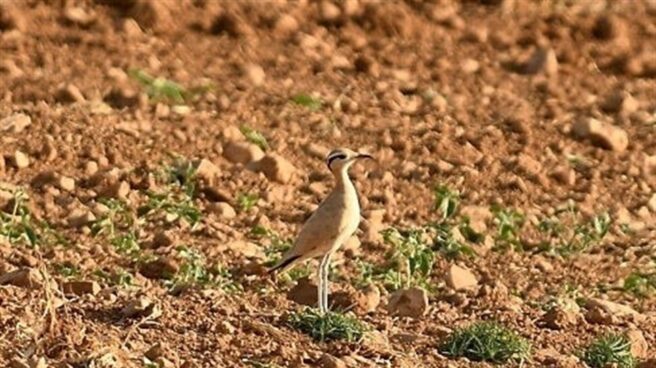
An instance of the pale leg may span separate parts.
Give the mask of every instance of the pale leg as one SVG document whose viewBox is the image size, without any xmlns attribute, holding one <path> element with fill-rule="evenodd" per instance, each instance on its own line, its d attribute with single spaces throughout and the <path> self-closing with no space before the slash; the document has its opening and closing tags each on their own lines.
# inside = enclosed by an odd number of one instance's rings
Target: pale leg
<svg viewBox="0 0 656 368">
<path fill-rule="evenodd" d="M 320 313 L 322 314 L 326 312 L 326 309 L 324 305 L 324 274 L 323 276 L 324 270 L 324 263 L 326 260 L 325 256 L 321 261 L 318 270 L 318 305 Z"/>
<path fill-rule="evenodd" d="M 322 274 L 323 278 L 322 284 L 323 288 L 323 298 L 322 302 L 324 307 L 325 312 L 329 311 L 328 297 L 329 291 L 329 281 L 328 279 L 330 267 L 330 260 L 331 254 L 329 253 L 324 256 L 321 267 L 323 268 Z"/>
</svg>

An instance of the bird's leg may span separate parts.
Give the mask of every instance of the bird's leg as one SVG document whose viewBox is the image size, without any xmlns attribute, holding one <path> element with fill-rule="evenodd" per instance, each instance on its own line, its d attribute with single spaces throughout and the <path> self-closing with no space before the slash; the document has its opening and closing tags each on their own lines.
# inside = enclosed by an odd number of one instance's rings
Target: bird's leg
<svg viewBox="0 0 656 368">
<path fill-rule="evenodd" d="M 326 308 L 324 306 L 324 279 L 323 275 L 324 269 L 324 262 L 326 261 L 326 257 L 322 258 L 322 259 L 318 268 L 318 305 L 320 313 L 323 314 L 326 312 Z"/>
<path fill-rule="evenodd" d="M 322 304 L 323 302 L 325 312 L 329 311 L 328 297 L 329 291 L 329 283 L 328 279 L 330 267 L 330 260 L 331 254 L 329 253 L 324 256 L 324 258 L 322 261 L 323 274 L 323 278 L 322 285 L 324 289 L 323 292 L 323 299 Z"/>
</svg>

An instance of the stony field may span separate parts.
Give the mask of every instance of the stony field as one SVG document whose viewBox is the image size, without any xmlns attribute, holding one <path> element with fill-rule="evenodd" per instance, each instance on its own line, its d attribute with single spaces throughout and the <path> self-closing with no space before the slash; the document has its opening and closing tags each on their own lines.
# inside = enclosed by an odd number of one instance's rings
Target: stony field
<svg viewBox="0 0 656 368">
<path fill-rule="evenodd" d="M 135 367 L 493 367 L 656 367 L 656 2 L 652 0 L 468 0 L 247 0 L 0 0 L 0 367 L 79 367 L 102 368 Z M 377 160 L 355 165 L 350 173 L 359 191 L 363 220 L 359 229 L 336 256 L 331 272 L 331 315 L 319 316 L 310 309 L 316 302 L 316 260 L 274 277 L 265 272 L 292 243 L 302 225 L 335 183 L 325 164 L 325 155 L 336 146 L 371 153 Z"/>
</svg>

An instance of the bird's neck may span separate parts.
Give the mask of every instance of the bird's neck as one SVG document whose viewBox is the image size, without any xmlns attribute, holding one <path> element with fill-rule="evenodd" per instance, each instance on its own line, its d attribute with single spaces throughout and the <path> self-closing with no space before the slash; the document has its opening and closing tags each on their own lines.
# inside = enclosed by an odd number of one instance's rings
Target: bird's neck
<svg viewBox="0 0 656 368">
<path fill-rule="evenodd" d="M 337 189 L 341 189 L 343 190 L 353 188 L 353 185 L 350 179 L 348 172 L 348 167 L 344 167 L 339 170 L 334 173 L 334 174 L 336 181 L 336 185 Z"/>
</svg>

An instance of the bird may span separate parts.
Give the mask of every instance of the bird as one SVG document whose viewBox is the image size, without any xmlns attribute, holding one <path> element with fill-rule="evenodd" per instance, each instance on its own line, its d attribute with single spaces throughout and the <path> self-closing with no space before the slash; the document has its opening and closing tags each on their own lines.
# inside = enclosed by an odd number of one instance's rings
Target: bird
<svg viewBox="0 0 656 368">
<path fill-rule="evenodd" d="M 321 202 L 319 206 L 303 225 L 292 247 L 284 254 L 279 262 L 269 269 L 268 273 L 282 272 L 306 260 L 321 257 L 318 273 L 318 306 L 321 314 L 328 312 L 328 275 L 331 257 L 357 230 L 361 218 L 359 201 L 356 189 L 349 176 L 349 168 L 355 163 L 363 159 L 374 159 L 370 154 L 356 152 L 346 148 L 337 148 L 328 153 L 326 157 L 326 163 L 328 168 L 334 176 L 336 183 L 331 193 Z"/>
</svg>

